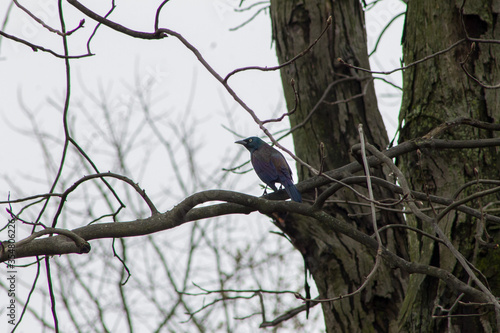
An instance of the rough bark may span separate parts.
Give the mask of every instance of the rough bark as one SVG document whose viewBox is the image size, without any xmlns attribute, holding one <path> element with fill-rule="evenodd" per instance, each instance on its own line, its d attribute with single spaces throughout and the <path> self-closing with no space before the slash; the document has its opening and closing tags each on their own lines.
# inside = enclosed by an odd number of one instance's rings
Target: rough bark
<svg viewBox="0 0 500 333">
<path fill-rule="evenodd" d="M 353 160 L 349 150 L 353 144 L 359 143 L 358 124 L 362 124 L 368 141 L 382 148 L 386 147 L 388 141 L 384 125 L 378 110 L 371 76 L 366 73 L 351 70 L 339 63 L 338 58 L 358 66 L 369 68 L 363 10 L 358 2 L 349 0 L 331 1 L 311 0 L 307 1 L 271 0 L 271 9 L 273 31 L 279 62 L 284 63 L 306 49 L 321 33 L 329 16 L 333 16 L 332 24 L 326 34 L 309 53 L 281 71 L 286 100 L 291 109 L 294 104 L 294 95 L 289 81 L 294 78 L 300 101 L 297 110 L 290 118 L 292 128 L 302 124 L 293 131 L 296 155 L 317 169 L 332 170 Z M 331 298 L 349 293 L 361 286 L 374 264 L 374 254 L 358 243 L 341 234 L 335 234 L 328 225 L 320 225 L 316 221 L 298 216 L 291 216 L 282 228 L 291 238 L 295 246 L 303 255 L 315 281 L 321 298 Z M 396 325 L 399 308 L 404 296 L 406 279 L 400 271 L 383 265 L 365 290 L 358 295 L 339 301 L 322 304 L 327 332 L 344 332 L 397 331 Z M 356 205 L 330 204 L 329 212 L 336 217 L 344 220 L 370 235 L 373 231 L 371 221 L 365 214 L 369 211 Z M 398 243 L 397 233 L 391 231 L 383 235 L 385 245 L 396 253 L 404 255 L 404 244 Z M 401 215 L 380 213 L 377 217 L 379 226 L 389 223 L 399 223 Z M 359 201 L 353 193 L 347 190 L 335 195 L 332 199 Z M 306 167 L 298 165 L 299 181 L 313 176 Z M 327 234 L 333 238 L 335 246 L 327 246 L 321 242 L 318 233 Z M 377 199 L 391 197 L 390 193 L 375 188 Z M 385 177 L 383 170 L 373 170 L 378 176 Z M 325 148 L 324 160 L 319 150 L 322 143 Z M 304 194 L 305 199 L 314 199 L 314 193 Z M 331 103 L 345 101 L 337 104 Z"/>
<path fill-rule="evenodd" d="M 460 64 L 464 60 L 466 69 L 484 84 L 493 85 L 500 83 L 500 45 L 480 43 L 471 51 L 472 42 L 467 41 L 445 54 L 406 70 L 404 74 L 404 92 L 400 119 L 403 123 L 400 133 L 400 143 L 424 135 L 439 124 L 460 117 L 467 117 L 498 124 L 500 117 L 500 91 L 496 89 L 486 89 L 466 75 Z M 441 50 L 466 37 L 464 27 L 470 38 L 500 39 L 500 27 L 497 18 L 500 6 L 488 0 L 466 1 L 462 17 L 460 11 L 463 1 L 439 2 L 432 0 L 409 1 L 405 26 L 404 47 L 404 62 L 408 64 Z M 460 186 L 477 178 L 488 179 L 499 179 L 500 173 L 498 149 L 485 149 L 453 150 L 422 150 L 421 160 L 415 152 L 399 158 L 399 165 L 410 181 L 412 188 L 451 198 Z M 481 317 L 433 318 L 433 315 L 448 315 L 438 307 L 449 309 L 459 296 L 436 279 L 421 275 L 413 275 L 410 279 L 408 290 L 400 316 L 402 330 L 412 332 L 446 332 L 450 330 L 464 332 L 497 331 L 492 314 L 483 308 L 457 305 L 451 315 L 486 313 Z M 482 222 L 457 212 L 451 212 L 438 224 L 465 257 L 484 273 L 494 294 L 500 296 L 500 281 L 497 274 L 500 267 L 500 257 L 496 251 L 480 246 L 475 236 L 477 231 L 483 240 L 489 241 L 481 230 Z M 436 245 L 432 240 L 409 233 L 410 254 L 412 261 L 435 265 L 448 270 L 466 282 L 467 277 L 448 249 L 441 245 Z M 441 135 L 440 139 L 464 139 L 493 137 L 494 133 L 465 126 L 451 128 Z M 408 223 L 428 231 L 432 228 L 410 217 Z M 471 186 L 460 193 L 460 197 L 479 191 L 481 187 Z M 473 203 L 477 207 L 499 199 L 489 197 Z M 488 226 L 488 231 L 498 243 L 499 234 Z"/>
</svg>

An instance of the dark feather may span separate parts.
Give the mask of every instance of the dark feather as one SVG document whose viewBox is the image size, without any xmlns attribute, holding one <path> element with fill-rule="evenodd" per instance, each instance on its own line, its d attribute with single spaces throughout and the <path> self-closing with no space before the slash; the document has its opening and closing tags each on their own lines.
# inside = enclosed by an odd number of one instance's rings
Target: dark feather
<svg viewBox="0 0 500 333">
<path fill-rule="evenodd" d="M 280 152 L 263 141 L 259 138 L 255 137 L 251 137 L 244 140 L 237 141 L 235 142 L 245 146 L 251 152 L 251 162 L 259 178 L 274 191 L 278 191 L 274 183 L 279 183 L 284 186 L 286 191 L 293 201 L 302 202 L 301 196 L 294 184 L 292 178 L 292 172 L 284 157 Z"/>
</svg>

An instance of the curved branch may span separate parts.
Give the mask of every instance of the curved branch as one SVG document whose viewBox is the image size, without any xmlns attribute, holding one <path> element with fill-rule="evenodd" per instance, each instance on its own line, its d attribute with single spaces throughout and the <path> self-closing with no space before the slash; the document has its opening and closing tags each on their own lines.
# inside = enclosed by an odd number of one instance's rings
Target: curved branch
<svg viewBox="0 0 500 333">
<path fill-rule="evenodd" d="M 21 247 L 35 239 L 44 235 L 50 235 L 57 234 L 65 236 L 71 239 L 79 249 L 79 254 L 90 252 L 91 248 L 90 244 L 84 239 L 76 233 L 66 229 L 58 228 L 46 228 L 32 234 L 28 237 L 20 241 L 15 243 L 15 247 Z"/>
<path fill-rule="evenodd" d="M 426 61 L 433 58 L 446 53 L 452 50 L 452 49 L 465 42 L 468 39 L 463 39 L 459 40 L 448 47 L 444 49 L 418 60 L 405 66 L 400 67 L 389 71 L 374 71 L 364 68 L 352 65 L 344 61 L 343 59 L 339 58 L 336 60 L 341 64 L 354 69 L 373 74 L 389 75 L 395 72 L 404 70 Z"/>
<path fill-rule="evenodd" d="M 75 234 L 87 241 L 95 239 L 128 237 L 148 235 L 157 232 L 174 228 L 187 222 L 196 220 L 200 218 L 199 212 L 203 211 L 204 218 L 229 214 L 248 214 L 257 210 L 264 213 L 270 213 L 274 211 L 290 211 L 303 214 L 310 210 L 306 204 L 302 205 L 281 201 L 271 201 L 232 191 L 212 190 L 193 194 L 185 199 L 168 212 L 161 214 L 156 214 L 148 218 L 127 222 L 97 223 L 70 230 Z M 55 236 L 53 237 L 33 240 L 15 247 L 16 258 L 29 257 L 39 255 L 53 255 L 73 253 L 78 253 L 79 250 L 73 241 L 68 240 L 65 236 Z M 198 205 L 209 201 L 227 201 L 232 205 L 219 205 L 204 207 L 193 212 L 193 208 Z M 4 251 L 0 256 L 0 262 L 10 259 Z"/>
<path fill-rule="evenodd" d="M 128 184 L 133 187 L 136 191 L 144 200 L 150 209 L 152 215 L 160 214 L 150 199 L 146 194 L 144 190 L 140 188 L 138 184 L 134 183 L 132 180 L 125 176 L 109 172 L 105 173 L 99 173 L 86 176 L 80 179 L 76 182 L 64 192 L 61 196 L 61 200 L 57 211 L 54 217 L 53 221 L 53 225 L 55 225 L 64 205 L 65 202 L 68 195 L 75 190 L 78 186 L 86 181 L 97 178 L 110 177 L 118 179 Z"/>
<path fill-rule="evenodd" d="M 53 28 L 44 22 L 44 21 L 34 14 L 28 9 L 20 4 L 17 0 L 13 0 L 13 3 L 19 8 L 23 11 L 35 21 L 38 23 L 50 32 L 58 34 L 60 36 L 68 36 L 84 26 L 85 20 L 80 20 L 79 25 L 75 28 L 69 31 L 65 31 L 63 32 Z"/>
<path fill-rule="evenodd" d="M 271 201 L 231 191 L 212 190 L 197 193 L 185 199 L 170 211 L 163 214 L 157 214 L 149 218 L 130 222 L 94 224 L 72 230 L 76 234 L 87 241 L 92 239 L 126 237 L 139 236 L 173 228 L 193 220 L 193 216 L 190 212 L 196 205 L 211 201 L 225 201 L 236 205 L 226 206 L 226 214 L 242 213 L 247 214 L 256 210 L 262 213 L 269 214 L 273 212 L 292 212 L 315 218 L 320 223 L 327 223 L 332 230 L 344 234 L 374 251 L 379 250 L 379 242 L 345 222 L 337 219 L 325 212 L 316 210 L 306 204 L 284 201 Z M 389 264 L 400 268 L 409 273 L 416 273 L 425 274 L 439 278 L 452 288 L 469 296 L 475 301 L 488 303 L 492 300 L 483 292 L 472 287 L 461 281 L 448 271 L 432 266 L 409 262 L 383 247 L 380 250 L 382 258 Z M 73 240 L 69 241 L 65 236 L 55 236 L 53 237 L 33 240 L 21 246 L 15 246 L 16 258 L 40 255 L 53 255 L 71 253 L 77 253 L 78 249 Z M 330 236 L 320 231 L 317 236 L 327 244 L 331 243 Z M 0 256 L 0 262 L 7 260 L 8 256 L 4 251 Z M 204 210 L 214 208 L 212 207 L 199 208 Z M 315 224 L 310 228 L 319 228 Z"/>
<path fill-rule="evenodd" d="M 291 64 L 309 52 L 317 43 L 322 37 L 328 29 L 332 23 L 332 18 L 333 17 L 329 16 L 326 22 L 326 24 L 323 30 L 320 34 L 307 48 L 297 55 L 288 61 L 284 62 L 284 63 L 277 66 L 270 67 L 252 66 L 240 68 L 234 70 L 225 76 L 224 83 L 226 83 L 230 77 L 237 73 L 248 70 L 272 71 L 278 70 Z"/>
<path fill-rule="evenodd" d="M 2 36 L 6 38 L 25 45 L 31 48 L 34 52 L 41 51 L 49 53 L 58 58 L 71 59 L 77 59 L 92 56 L 92 54 L 85 54 L 81 55 L 69 56 L 59 54 L 52 50 L 39 45 L 34 44 L 18 37 L 8 34 L 3 31 L 0 30 L 0 36 Z"/>
<path fill-rule="evenodd" d="M 380 33 L 375 43 L 374 48 L 369 54 L 369 58 L 370 57 L 375 53 L 382 38 L 384 34 L 396 19 L 406 14 L 406 11 L 404 11 L 394 16 L 385 26 Z"/>
<path fill-rule="evenodd" d="M 155 21 L 154 25 L 156 31 L 157 30 L 159 29 L 159 19 L 160 13 L 165 4 L 170 0 L 163 0 L 163 1 L 158 7 L 156 11 L 155 17 Z"/>
</svg>

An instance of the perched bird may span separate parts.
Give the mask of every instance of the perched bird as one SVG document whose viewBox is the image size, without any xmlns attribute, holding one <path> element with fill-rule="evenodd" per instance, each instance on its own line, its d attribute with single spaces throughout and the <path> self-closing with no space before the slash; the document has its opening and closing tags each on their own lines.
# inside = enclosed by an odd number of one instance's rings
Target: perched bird
<svg viewBox="0 0 500 333">
<path fill-rule="evenodd" d="M 276 192 L 277 190 L 275 183 L 279 183 L 284 186 L 285 190 L 293 201 L 302 202 L 301 194 L 299 193 L 292 180 L 292 173 L 283 155 L 277 150 L 266 143 L 258 137 L 249 137 L 249 138 L 237 141 L 235 143 L 241 144 L 250 151 L 251 157 L 251 162 L 259 178 L 268 186 Z"/>
</svg>

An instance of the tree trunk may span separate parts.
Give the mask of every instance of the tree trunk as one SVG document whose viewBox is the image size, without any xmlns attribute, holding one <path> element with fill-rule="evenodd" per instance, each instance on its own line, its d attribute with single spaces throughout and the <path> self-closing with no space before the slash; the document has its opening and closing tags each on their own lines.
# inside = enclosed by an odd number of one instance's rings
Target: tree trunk
<svg viewBox="0 0 500 333">
<path fill-rule="evenodd" d="M 326 25 L 328 17 L 332 16 L 332 24 L 325 35 L 309 53 L 281 70 L 282 81 L 288 106 L 293 109 L 295 98 L 290 82 L 293 78 L 301 101 L 296 111 L 290 118 L 292 128 L 298 126 L 293 132 L 296 155 L 317 169 L 330 170 L 353 161 L 349 151 L 351 146 L 359 142 L 358 125 L 362 123 L 367 141 L 382 148 L 386 147 L 388 141 L 384 125 L 377 106 L 372 77 L 366 73 L 350 70 L 338 62 L 337 58 L 361 67 L 369 68 L 363 10 L 357 1 L 347 0 L 330 1 L 312 0 L 305 1 L 285 0 L 271 0 L 271 12 L 273 31 L 279 62 L 284 63 L 306 49 L 320 34 Z M 361 286 L 374 265 L 375 254 L 367 251 L 365 247 L 345 236 L 332 232 L 329 226 L 297 216 L 291 216 L 283 228 L 303 255 L 319 290 L 320 298 L 332 298 L 352 292 Z M 397 317 L 405 292 L 406 278 L 402 272 L 382 265 L 376 276 L 360 294 L 335 302 L 322 303 L 327 332 L 396 331 Z M 372 222 L 366 209 L 355 204 L 331 203 L 328 210 L 337 218 L 343 219 L 369 234 L 373 233 Z M 404 237 L 392 230 L 383 234 L 385 246 L 404 256 Z M 391 223 L 401 223 L 401 215 L 382 213 L 377 214 L 379 226 Z M 350 190 L 342 190 L 331 199 L 356 202 L 360 201 Z M 306 167 L 298 165 L 299 181 L 313 176 Z M 375 188 L 377 199 L 392 197 L 391 193 Z M 318 233 L 331 236 L 331 241 L 326 244 L 319 240 Z M 382 170 L 373 170 L 374 175 L 386 178 Z M 314 199 L 314 193 L 304 194 L 305 199 Z M 326 149 L 323 158 L 319 147 L 322 143 Z"/>
<path fill-rule="evenodd" d="M 477 43 L 473 49 L 471 42 L 465 42 L 448 52 L 404 71 L 403 100 L 400 119 L 404 123 L 400 132 L 400 142 L 423 136 L 436 126 L 459 117 L 467 117 L 498 124 L 500 117 L 500 91 L 496 89 L 486 89 L 466 75 L 460 64 L 464 60 L 466 69 L 480 81 L 487 85 L 500 84 L 500 46 L 496 44 Z M 466 37 L 464 27 L 471 38 L 500 39 L 500 24 L 497 19 L 500 8 L 497 2 L 487 0 L 465 1 L 460 0 L 452 1 L 419 0 L 408 2 L 404 41 L 404 62 L 408 64 L 441 50 Z M 460 150 L 422 150 L 420 160 L 417 153 L 400 157 L 399 164 L 414 189 L 451 198 L 461 185 L 477 179 L 500 179 L 499 155 L 496 148 Z M 441 310 L 450 308 L 456 302 L 458 295 L 436 279 L 414 274 L 410 279 L 407 294 L 399 319 L 405 332 L 460 332 L 497 331 L 493 314 L 489 313 L 482 316 L 439 318 L 432 315 L 453 315 L 486 313 L 485 309 L 456 304 L 454 310 L 449 313 Z M 453 210 L 439 224 L 441 228 L 465 257 L 484 273 L 495 296 L 500 294 L 500 281 L 498 277 L 500 258 L 497 251 L 481 246 L 476 235 L 485 241 L 490 241 L 482 230 L 482 222 Z M 468 278 L 449 250 L 429 239 L 409 232 L 410 255 L 412 260 L 441 267 L 450 271 L 466 282 Z M 493 137 L 495 133 L 467 126 L 456 126 L 440 134 L 440 139 L 464 139 Z M 413 218 L 409 218 L 408 223 L 432 233 L 432 228 Z M 460 193 L 459 198 L 481 190 L 481 186 L 469 186 Z M 490 197 L 471 203 L 478 207 L 500 199 Z M 498 242 L 499 233 L 487 227 L 489 234 Z M 463 21 L 460 12 L 461 3 L 465 3 Z"/>
</svg>

